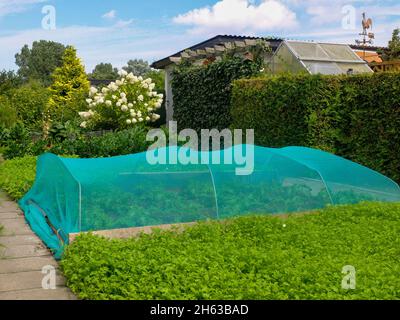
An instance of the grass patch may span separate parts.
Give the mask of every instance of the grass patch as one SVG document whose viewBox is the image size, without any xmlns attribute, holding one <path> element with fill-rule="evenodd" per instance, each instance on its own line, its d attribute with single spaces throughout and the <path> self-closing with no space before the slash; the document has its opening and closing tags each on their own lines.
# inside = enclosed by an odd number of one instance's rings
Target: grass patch
<svg viewBox="0 0 400 320">
<path fill-rule="evenodd" d="M 79 236 L 75 242 L 67 248 L 61 265 L 70 287 L 81 299 L 400 299 L 400 237 L 400 204 L 363 203 L 358 205 L 333 207 L 318 211 L 315 215 L 291 216 L 285 220 L 268 216 L 256 216 L 231 219 L 225 223 L 211 222 L 198 224 L 181 233 L 165 231 L 126 240 L 110 240 L 89 234 Z M 356 290 L 342 290 L 342 268 L 350 264 L 356 268 Z"/>
<path fill-rule="evenodd" d="M 30 189 L 33 184 L 35 178 L 36 168 L 36 162 L 37 158 L 33 156 L 26 156 L 22 158 L 17 158 L 10 160 L 3 161 L 0 165 L 0 187 L 14 200 L 18 200 L 24 196 L 26 192 Z"/>
</svg>

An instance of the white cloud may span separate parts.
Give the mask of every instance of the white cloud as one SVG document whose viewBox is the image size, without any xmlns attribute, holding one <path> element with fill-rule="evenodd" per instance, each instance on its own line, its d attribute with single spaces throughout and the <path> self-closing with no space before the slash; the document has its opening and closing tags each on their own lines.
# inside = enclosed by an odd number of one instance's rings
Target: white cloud
<svg viewBox="0 0 400 320">
<path fill-rule="evenodd" d="M 102 14 L 102 18 L 107 19 L 111 19 L 109 20 L 116 18 L 117 13 L 116 10 L 112 9 L 114 10 L 112 10 L 108 12 L 103 15 Z"/>
<path fill-rule="evenodd" d="M 5 16 L 10 14 L 22 12 L 29 9 L 31 6 L 36 4 L 41 3 L 47 2 L 47 0 L 0 0 L 0 17 Z"/>
<path fill-rule="evenodd" d="M 197 34 L 224 33 L 240 33 L 251 34 L 264 31 L 273 30 L 281 30 L 290 29 L 297 26 L 296 14 L 279 1 L 275 0 L 261 0 L 260 4 L 256 4 L 251 0 L 220 0 L 215 5 L 192 10 L 184 14 L 178 15 L 172 21 L 178 24 L 193 26 L 192 33 Z"/>
<path fill-rule="evenodd" d="M 128 20 L 121 20 L 117 21 L 115 25 L 113 26 L 119 28 L 124 28 L 129 26 L 135 21 L 132 19 Z"/>
</svg>

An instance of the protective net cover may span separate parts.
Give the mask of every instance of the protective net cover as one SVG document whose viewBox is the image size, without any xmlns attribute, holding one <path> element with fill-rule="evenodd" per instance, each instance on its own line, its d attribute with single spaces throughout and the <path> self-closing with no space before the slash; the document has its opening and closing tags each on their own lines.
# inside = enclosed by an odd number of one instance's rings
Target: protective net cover
<svg viewBox="0 0 400 320">
<path fill-rule="evenodd" d="M 274 214 L 319 209 L 328 205 L 357 203 L 361 201 L 400 201 L 400 188 L 394 181 L 374 171 L 355 163 L 322 151 L 301 147 L 291 147 L 276 149 L 245 145 L 239 145 L 229 149 L 210 152 L 195 152 L 193 158 L 197 158 L 200 164 L 149 164 L 144 153 L 110 158 L 82 159 L 63 158 L 52 154 L 44 154 L 38 159 L 36 179 L 32 188 L 19 203 L 31 227 L 49 247 L 54 250 L 56 257 L 60 257 L 70 233 L 180 223 L 212 219 L 220 219 L 251 214 Z M 239 164 L 235 162 L 235 155 L 246 155 L 250 157 L 249 151 L 254 150 L 254 162 L 249 171 L 238 175 L 238 168 L 244 167 L 244 161 Z M 170 147 L 157 150 L 160 154 L 165 154 L 168 163 L 177 154 L 188 154 L 189 149 L 182 147 Z M 215 160 L 215 164 L 201 164 L 201 159 Z M 229 158 L 233 158 L 232 164 L 218 164 L 230 162 Z"/>
</svg>

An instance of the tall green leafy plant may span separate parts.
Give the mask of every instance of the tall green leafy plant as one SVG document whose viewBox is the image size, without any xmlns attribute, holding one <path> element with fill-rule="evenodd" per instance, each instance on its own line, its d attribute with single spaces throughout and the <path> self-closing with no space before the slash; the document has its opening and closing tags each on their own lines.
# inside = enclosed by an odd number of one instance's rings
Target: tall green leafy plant
<svg viewBox="0 0 400 320">
<path fill-rule="evenodd" d="M 230 110 L 230 106 L 232 81 L 238 79 L 253 76 L 259 73 L 261 68 L 260 63 L 233 56 L 228 56 L 223 59 L 209 64 L 205 66 L 194 66 L 183 64 L 174 70 L 173 77 L 172 86 L 174 101 L 174 117 L 180 128 L 191 128 L 198 131 L 202 129 L 211 128 L 223 129 L 229 127 L 232 121 Z"/>
</svg>

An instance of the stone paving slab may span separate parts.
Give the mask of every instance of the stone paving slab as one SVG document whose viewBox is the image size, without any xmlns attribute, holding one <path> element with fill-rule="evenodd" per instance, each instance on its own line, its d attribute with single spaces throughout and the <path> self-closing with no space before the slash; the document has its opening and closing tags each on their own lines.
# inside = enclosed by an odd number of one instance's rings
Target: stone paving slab
<svg viewBox="0 0 400 320">
<path fill-rule="evenodd" d="M 50 265 L 56 268 L 58 268 L 57 264 L 52 256 L 48 254 L 47 256 L 35 257 L 31 257 L 12 259 L 0 259 L 0 274 L 6 274 L 23 272 L 32 271 L 41 271 L 44 266 Z"/>
<path fill-rule="evenodd" d="M 4 229 L 2 233 L 3 236 L 24 235 L 32 235 L 32 231 L 23 218 L 11 219 L 4 219 L 4 220 L 0 218 L 0 224 L 3 225 Z"/>
<path fill-rule="evenodd" d="M 29 235 L 22 235 L 4 236 L 0 236 L 0 242 L 3 246 L 10 247 L 8 246 L 13 245 L 17 246 L 19 245 L 34 244 L 42 244 L 41 240 L 37 237 L 38 236 L 27 234 Z"/>
<path fill-rule="evenodd" d="M 15 245 L 11 245 L 0 248 L 0 255 L 5 259 L 17 258 L 30 257 L 34 257 L 50 255 L 48 249 L 41 243 L 38 244 L 33 244 Z"/>
<path fill-rule="evenodd" d="M 22 213 L 16 212 L 0 212 L 0 219 L 10 219 L 19 218 L 23 217 Z"/>
<path fill-rule="evenodd" d="M 42 289 L 42 280 L 45 275 L 40 271 L 29 271 L 25 272 L 14 273 L 4 274 L 0 274 L 0 292 L 15 291 L 19 290 L 36 289 Z M 56 275 L 56 285 L 58 286 L 65 287 L 65 279 L 60 275 Z"/>
<path fill-rule="evenodd" d="M 65 285 L 65 280 L 56 262 L 50 252 L 38 237 L 35 235 L 26 222 L 21 211 L 15 202 L 4 200 L 0 196 L 0 225 L 5 226 L 0 238 L 0 300 L 66 300 L 77 299 Z M 42 280 L 48 274 L 43 274 L 42 269 L 46 266 L 54 266 L 56 273 L 56 284 L 57 288 L 54 290 L 46 290 L 42 288 Z"/>
</svg>

